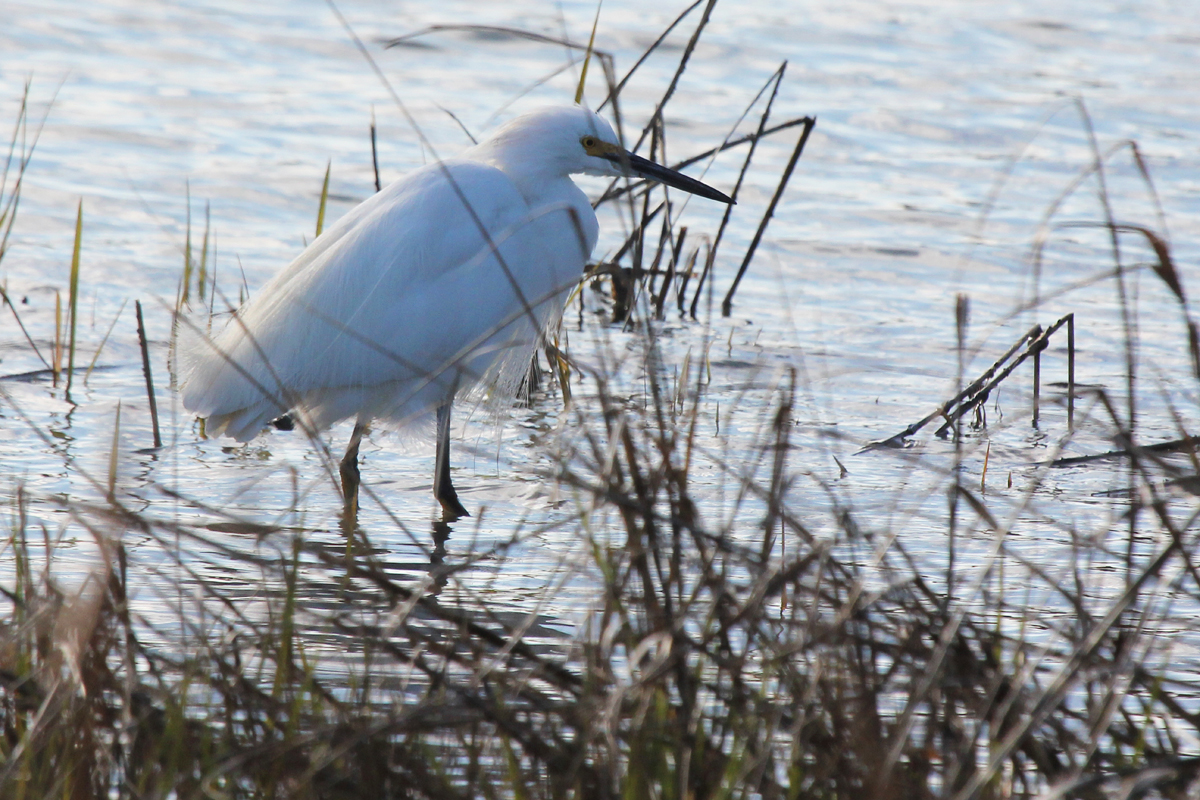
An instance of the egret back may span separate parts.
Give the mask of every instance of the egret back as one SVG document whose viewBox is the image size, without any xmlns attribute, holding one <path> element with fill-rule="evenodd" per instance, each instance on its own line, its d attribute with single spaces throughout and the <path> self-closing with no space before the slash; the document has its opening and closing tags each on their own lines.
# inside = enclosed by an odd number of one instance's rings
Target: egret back
<svg viewBox="0 0 1200 800">
<path fill-rule="evenodd" d="M 566 177 L 530 204 L 501 170 L 475 161 L 435 163 L 403 177 L 344 216 L 256 294 L 213 340 L 194 343 L 185 357 L 184 406 L 208 419 L 211 434 L 225 432 L 243 442 L 254 437 L 271 417 L 294 409 L 318 429 L 345 418 L 381 419 L 400 424 L 416 419 L 477 380 L 504 382 L 505 363 L 525 367 L 542 331 L 561 311 L 565 295 L 576 283 L 596 238 L 596 220 L 582 193 Z"/>
</svg>

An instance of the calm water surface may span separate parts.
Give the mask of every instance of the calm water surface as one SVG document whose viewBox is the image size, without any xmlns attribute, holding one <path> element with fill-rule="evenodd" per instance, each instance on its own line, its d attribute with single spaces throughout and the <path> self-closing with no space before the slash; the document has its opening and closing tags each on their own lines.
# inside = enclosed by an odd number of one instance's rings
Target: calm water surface
<svg viewBox="0 0 1200 800">
<path fill-rule="evenodd" d="M 817 115 L 817 126 L 729 318 L 669 319 L 657 327 L 667 382 L 709 354 L 697 433 L 704 452 L 691 473 L 704 520 L 715 528 L 734 515 L 753 524 L 762 509 L 734 503 L 738 479 L 714 463 L 752 464 L 788 369 L 797 370 L 795 481 L 787 499 L 819 535 L 833 535 L 832 502 L 856 508 L 864 524 L 895 535 L 935 573 L 946 558 L 944 489 L 953 447 L 937 440 L 903 454 L 854 455 L 863 443 L 889 436 L 934 409 L 956 386 L 955 296 L 971 301 L 966 374 L 978 374 L 1029 326 L 1075 312 L 1078 324 L 1078 381 L 1111 390 L 1125 409 L 1124 330 L 1106 238 L 1094 228 L 1053 230 L 1037 281 L 1027 258 L 1046 210 L 1092 158 L 1076 99 L 1085 101 L 1102 152 L 1135 139 L 1150 171 L 1185 285 L 1192 288 L 1200 241 L 1200 15 L 1190 3 L 762 3 L 722 0 L 668 111 L 672 157 L 685 157 L 723 139 L 769 74 L 788 61 L 776 117 Z M 217 283 L 227 298 L 257 288 L 311 239 L 325 165 L 332 162 L 329 221 L 373 190 L 368 125 L 374 110 L 384 180 L 470 144 L 449 110 L 474 134 L 532 104 L 570 101 L 573 70 L 534 86 L 566 62 L 562 48 L 483 35 L 436 34 L 410 47 L 383 50 L 382 40 L 436 24 L 470 21 L 585 39 L 595 8 L 589 3 L 347 3 L 342 7 L 432 144 L 425 149 L 323 3 L 43 2 L 0 5 L 0 121 L 14 121 L 26 80 L 37 117 L 57 91 L 24 186 L 19 216 L 0 275 L 43 353 L 53 339 L 56 290 L 65 299 L 76 205 L 84 208 L 79 346 L 85 364 L 127 301 L 86 387 L 76 387 L 73 407 L 44 375 L 1 379 L 0 464 L 6 500 L 20 483 L 34 495 L 31 517 L 64 540 L 59 568 L 64 578 L 94 565 L 92 541 L 51 501 L 100 497 L 82 472 L 105 478 L 117 404 L 121 402 L 120 491 L 134 508 L 193 521 L 198 511 L 161 493 L 160 485 L 258 522 L 302 527 L 337 548 L 336 493 L 317 449 L 296 434 L 267 434 L 244 448 L 202 438 L 169 386 L 170 315 L 180 278 L 190 193 L 194 248 L 209 209 Z M 492 594 L 495 608 L 515 614 L 536 610 L 552 628 L 578 616 L 594 594 L 578 532 L 580 501 L 546 480 L 547 453 L 571 442 L 558 395 L 550 392 L 496 424 L 483 410 L 468 416 L 454 462 L 464 501 L 477 515 L 454 528 L 441 557 L 451 564 L 523 535 L 506 559 L 487 558 L 448 589 Z M 1108 450 L 1107 426 L 1087 417 L 1069 442 L 1061 406 L 1044 407 L 1040 428 L 1030 426 L 1030 377 L 1026 368 L 988 404 L 989 431 L 968 441 L 963 480 L 979 485 L 988 441 L 987 499 L 1001 516 L 1024 502 L 1049 454 Z M 389 512 L 368 501 L 360 519 L 385 563 L 416 581 L 430 564 L 432 449 L 423 438 L 376 432 L 364 446 L 364 477 Z M 1139 365 L 1138 424 L 1146 440 L 1171 439 L 1199 416 L 1178 303 L 1150 271 L 1140 268 L 1128 278 Z M 1073 534 L 1104 533 L 1124 511 L 1123 501 L 1097 493 L 1127 485 L 1121 468 L 1056 469 L 1040 483 L 1013 530 L 1013 547 L 1061 569 Z M 585 311 L 567 313 L 567 336 L 576 357 L 613 368 L 619 390 L 640 403 L 645 363 L 638 335 L 603 323 L 601 300 L 585 291 Z M 716 265 L 716 291 L 726 289 L 795 141 L 791 131 L 761 148 Z M 623 73 L 679 10 L 648 11 L 645 3 L 609 1 L 597 39 Z M 1158 226 L 1155 205 L 1125 148 L 1113 154 L 1107 184 L 1118 221 Z M 145 305 L 167 446 L 153 453 L 133 319 L 133 299 Z M 675 36 L 672 50 L 646 64 L 624 94 L 624 114 L 640 126 L 668 81 L 685 38 Z M 0 321 L 0 377 L 42 368 L 6 310 Z M 195 571 L 252 602 L 257 584 L 218 555 L 196 552 Z M 1055 220 L 1101 221 L 1094 183 L 1085 183 Z M 682 219 L 694 231 L 715 230 L 721 209 L 693 200 Z M 160 549 L 135 537 L 126 544 L 148 575 L 167 564 Z M 741 156 L 716 159 L 705 180 L 727 189 L 736 178 Z M 629 222 L 608 214 L 596 256 L 613 252 Z M 1065 381 L 1064 339 L 1042 361 L 1046 382 Z M 217 526 L 213 538 L 249 552 L 273 545 Z M 1132 237 L 1122 242 L 1124 264 L 1146 264 L 1150 252 Z M 966 554 L 985 552 L 992 539 L 983 531 L 966 539 Z M 983 225 L 980 220 L 998 178 L 1018 156 Z M 327 435 L 328 448 L 340 453 L 349 429 L 342 425 Z M 585 381 L 575 389 L 583 414 L 595 389 Z M 142 597 L 151 612 L 158 596 L 148 587 Z"/>
</svg>

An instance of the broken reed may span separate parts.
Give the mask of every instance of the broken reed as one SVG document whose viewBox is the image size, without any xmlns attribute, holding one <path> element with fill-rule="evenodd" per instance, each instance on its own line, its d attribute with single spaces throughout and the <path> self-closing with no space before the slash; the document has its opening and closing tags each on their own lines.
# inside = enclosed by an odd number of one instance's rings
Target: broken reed
<svg viewBox="0 0 1200 800">
<path fill-rule="evenodd" d="M 935 430 L 935 436 L 943 438 L 954 431 L 957 442 L 958 424 L 964 416 L 972 412 L 979 413 L 993 392 L 1027 360 L 1033 358 L 1032 398 L 1032 424 L 1035 428 L 1039 422 L 1040 365 L 1041 354 L 1048 348 L 1052 336 L 1065 326 L 1067 330 L 1067 383 L 1066 400 L 1068 415 L 1068 431 L 1074 430 L 1075 368 L 1075 345 L 1074 312 L 1064 316 L 1046 328 L 1037 323 L 1007 349 L 1005 353 L 982 373 L 931 413 L 892 436 L 868 444 L 863 450 L 903 447 L 907 439 L 935 420 L 941 420 L 942 424 Z M 964 346 L 962 336 L 964 322 L 957 326 L 960 334 L 958 351 L 961 363 Z M 960 319 L 965 318 L 965 296 L 960 296 Z"/>
</svg>

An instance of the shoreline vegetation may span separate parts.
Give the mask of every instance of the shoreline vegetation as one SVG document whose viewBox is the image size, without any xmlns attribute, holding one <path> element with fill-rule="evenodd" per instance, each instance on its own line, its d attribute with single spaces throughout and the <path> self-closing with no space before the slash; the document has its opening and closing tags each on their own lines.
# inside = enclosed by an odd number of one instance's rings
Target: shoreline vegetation
<svg viewBox="0 0 1200 800">
<path fill-rule="evenodd" d="M 745 108 L 755 127 L 671 166 L 696 164 L 727 150 L 743 159 L 733 197 L 769 136 L 795 141 L 767 206 L 740 223 L 754 232 L 735 276 L 717 286 L 713 263 L 734 209 L 711 231 L 688 231 L 658 188 L 615 182 L 598 202 L 620 203 L 633 222 L 627 241 L 584 278 L 606 305 L 609 329 L 631 335 L 645 369 L 643 394 L 632 398 L 614 389 L 619 369 L 604 353 L 581 355 L 551 336 L 527 387 L 527 402 L 557 402 L 572 433 L 540 452 L 544 480 L 564 497 L 558 524 L 577 533 L 594 599 L 568 635 L 546 615 L 505 616 L 458 579 L 538 536 L 525 528 L 459 564 L 442 562 L 449 527 L 435 525 L 424 578 L 414 581 L 378 561 L 369 531 L 347 523 L 338 547 L 287 513 L 276 526 L 241 518 L 200 494 L 154 487 L 173 501 L 172 514 L 133 507 L 119 489 L 117 413 L 107 474 L 82 474 L 100 500 L 36 495 L 18 481 L 10 497 L 0 618 L 0 797 L 27 800 L 58 798 L 829 798 L 1190 797 L 1200 785 L 1200 675 L 1174 661 L 1177 634 L 1191 634 L 1200 597 L 1197 546 L 1198 439 L 1180 421 L 1174 439 L 1149 441 L 1140 434 L 1133 402 L 1138 363 L 1128 327 L 1125 396 L 1075 382 L 1073 315 L 1028 331 L 981 375 L 964 375 L 969 302 L 958 298 L 959 394 L 891 437 L 861 446 L 873 457 L 910 454 L 911 438 L 931 424 L 956 454 L 939 487 L 947 507 L 948 567 L 937 577 L 925 574 L 900 537 L 873 529 L 826 484 L 832 512 L 818 521 L 789 494 L 806 469 L 795 443 L 796 369 L 777 375 L 752 460 L 732 464 L 700 423 L 707 359 L 665 367 L 655 322 L 672 313 L 703 329 L 717 307 L 727 316 L 815 123 L 810 115 L 779 120 L 773 105 L 787 68 L 783 63 Z M 1042 459 L 1014 512 L 992 508 L 982 482 L 967 484 L 960 466 L 988 429 L 984 405 L 1012 375 L 1035 385 L 1033 408 L 1063 406 L 1068 423 L 1103 427 L 1113 449 L 1092 456 Z M 1134 142 L 1103 154 L 1092 138 L 1095 160 L 1048 210 L 1033 255 L 1035 273 L 1048 238 L 1066 226 L 1057 215 L 1066 198 L 1095 182 L 1105 219 L 1088 224 L 1112 239 L 1112 284 L 1123 306 L 1137 302 L 1123 283 L 1133 269 L 1155 275 L 1179 301 L 1181 340 L 1200 383 L 1200 345 L 1183 286 L 1161 227 L 1119 221 L 1102 179 L 1110 159 L 1128 152 L 1153 193 L 1151 177 Z M 1046 475 L 1063 467 L 1123 470 L 1122 510 L 1102 529 L 1073 531 L 1068 563 L 1040 564 L 1008 539 Z M 98 367 L 116 318 L 90 358 L 75 347 L 85 210 L 80 203 L 69 279 L 49 345 L 23 325 L 19 304 L 5 292 L 1 309 L 45 368 L 16 378 L 61 387 L 65 398 Z M 34 504 L 58 509 L 94 541 L 98 564 L 81 585 L 65 589 L 52 577 L 60 543 L 30 516 Z M 39 130 L 23 102 L 0 186 L 0 262 L 15 255 L 7 247 Z M 207 210 L 199 245 L 192 240 L 189 197 L 188 236 L 174 313 L 219 308 Z M 643 56 L 673 37 L 683 42 L 675 75 L 657 105 L 664 110 L 716 3 L 690 5 Z M 723 473 L 738 492 L 731 504 L 758 512 L 705 519 L 692 477 L 701 466 Z M 661 113 L 624 139 L 661 158 L 668 132 Z M 1072 354 L 1067 382 L 1041 385 L 1041 356 L 1052 344 Z M 617 121 L 621 90 L 643 61 L 619 79 L 611 58 L 597 53 Z M 155 592 L 178 616 L 146 619 L 129 600 Z M 1137 240 L 1153 257 L 1132 267 L 1120 245 Z M 154 554 L 155 575 L 131 568 L 134 547 Z M 1029 598 L 1054 594 L 1062 613 L 1042 616 Z M 3 413 L 23 414 L 0 379 Z M 143 362 L 152 406 L 151 357 L 142 333 Z M 462 25 L 414 33 L 452 37 Z M 23 416 L 50 451 L 53 437 Z M 327 166 L 317 225 L 325 220 Z M 234 546 L 222 533 L 242 533 L 246 546 Z M 490 35 L 534 36 L 517 30 L 489 29 Z M 196 552 L 227 566 L 212 571 Z"/>
</svg>

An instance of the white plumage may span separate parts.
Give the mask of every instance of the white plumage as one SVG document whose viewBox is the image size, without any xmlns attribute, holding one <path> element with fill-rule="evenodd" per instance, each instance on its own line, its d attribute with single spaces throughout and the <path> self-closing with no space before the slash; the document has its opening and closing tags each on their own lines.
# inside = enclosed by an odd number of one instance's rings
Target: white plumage
<svg viewBox="0 0 1200 800">
<path fill-rule="evenodd" d="M 346 462 L 356 462 L 358 437 L 373 418 L 401 425 L 439 410 L 439 467 L 434 489 L 450 517 L 466 514 L 455 498 L 442 445 L 448 434 L 449 406 L 455 395 L 483 378 L 514 389 L 543 331 L 562 311 L 563 301 L 580 277 L 597 239 L 598 223 L 587 198 L 569 178 L 569 174 L 639 174 L 730 203 L 721 193 L 622 150 L 610 126 L 596 114 L 577 106 L 545 108 L 517 118 L 457 158 L 425 166 L 402 177 L 345 215 L 256 293 L 213 339 L 191 344 L 184 356 L 183 406 L 208 420 L 207 431 L 248 442 L 272 419 L 289 412 L 317 430 L 352 416 L 358 424 Z"/>
</svg>

